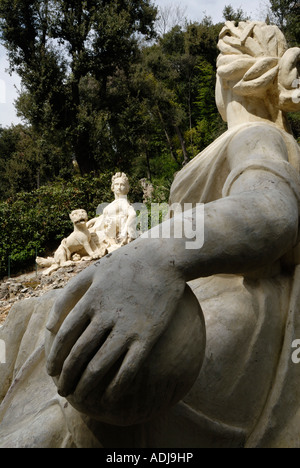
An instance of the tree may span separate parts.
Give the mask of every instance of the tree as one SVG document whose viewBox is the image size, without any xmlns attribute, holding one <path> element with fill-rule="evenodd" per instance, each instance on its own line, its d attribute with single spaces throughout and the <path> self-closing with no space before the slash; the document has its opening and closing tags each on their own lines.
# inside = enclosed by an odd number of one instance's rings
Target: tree
<svg viewBox="0 0 300 468">
<path fill-rule="evenodd" d="M 16 125 L 4 129 L 0 129 L 0 171 L 1 175 L 0 200 L 4 200 L 9 197 L 14 196 L 20 191 L 31 191 L 45 184 L 55 176 L 64 174 L 65 178 L 69 178 L 73 172 L 73 167 L 68 170 L 64 163 L 63 158 L 60 157 L 60 147 L 57 146 L 55 141 L 51 142 L 45 140 L 35 133 L 32 127 L 20 125 Z"/>
<path fill-rule="evenodd" d="M 216 107 L 214 97 L 216 58 L 218 54 L 217 43 L 218 35 L 222 25 L 214 25 L 209 18 L 204 18 L 201 23 L 187 23 L 184 29 L 177 25 L 170 31 L 159 38 L 158 42 L 152 46 L 144 48 L 141 64 L 137 66 L 135 81 L 137 85 L 136 94 L 140 96 L 141 104 L 140 109 L 144 109 L 142 121 L 148 122 L 146 126 L 140 125 L 140 128 L 147 128 L 148 133 L 147 137 L 143 137 L 143 148 L 147 148 L 147 166 L 156 169 L 160 164 L 173 169 L 173 172 L 179 169 L 181 165 L 186 163 L 202 149 L 206 141 L 210 143 L 209 132 L 212 139 L 221 125 Z M 207 114 L 209 108 L 214 113 L 210 120 Z M 203 125 L 205 118 L 209 124 L 205 132 Z M 201 115 L 200 106 L 207 109 Z M 197 131 L 201 122 L 203 131 Z M 156 155 L 159 148 L 160 154 Z M 169 158 L 167 163 L 167 152 Z"/>
<path fill-rule="evenodd" d="M 153 38 L 156 9 L 149 0 L 119 0 L 115 1 L 101 0 L 24 0 L 0 0 L 1 38 L 8 51 L 11 68 L 19 74 L 25 91 L 18 105 L 19 111 L 34 128 L 35 132 L 45 139 L 57 139 L 70 142 L 68 158 L 70 163 L 73 157 L 77 160 L 82 173 L 97 169 L 91 135 L 95 121 L 95 111 L 110 111 L 107 96 L 107 85 L 110 78 L 120 69 L 128 72 L 130 64 L 137 58 L 139 35 L 149 38 Z M 95 81 L 97 93 L 92 109 L 84 100 L 86 94 L 81 83 L 89 77 Z"/>
<path fill-rule="evenodd" d="M 225 6 L 222 13 L 225 20 L 226 21 L 236 21 L 234 22 L 246 21 L 250 19 L 250 18 L 241 8 L 237 8 L 236 12 L 231 5 L 226 5 L 228 6 Z"/>
<path fill-rule="evenodd" d="M 271 21 L 278 25 L 283 32 L 290 46 L 298 46 L 300 42 L 300 4 L 299 0 L 270 0 L 270 11 L 269 16 Z"/>
<path fill-rule="evenodd" d="M 167 82 L 168 88 L 173 90 L 175 94 L 177 102 L 181 112 L 181 118 L 180 129 L 183 140 L 177 132 L 178 137 L 181 143 L 184 163 L 185 163 L 199 152 L 199 146 L 195 139 L 198 116 L 198 105 L 199 89 L 206 85 L 200 70 L 208 65 L 212 68 L 212 78 L 211 83 L 212 95 L 214 95 L 215 79 L 216 59 L 218 54 L 217 43 L 218 35 L 221 29 L 222 25 L 214 25 L 209 17 L 204 17 L 201 23 L 188 23 L 184 31 L 180 31 L 175 28 L 160 40 L 160 44 L 163 52 L 167 54 L 170 69 L 176 71 L 176 76 L 174 80 L 169 72 L 165 75 L 171 77 L 170 82 Z M 216 109 L 213 96 L 214 113 Z"/>
<path fill-rule="evenodd" d="M 187 21 L 186 16 L 186 11 L 187 7 L 183 7 L 180 3 L 176 4 L 175 3 L 171 3 L 163 7 L 159 7 L 158 12 L 158 16 L 156 21 L 155 28 L 159 36 L 161 37 L 177 26 L 184 27 Z"/>
<path fill-rule="evenodd" d="M 269 20 L 277 25 L 283 32 L 287 40 L 289 47 L 299 46 L 300 40 L 300 4 L 299 0 L 270 0 L 269 15 L 268 13 Z M 299 140 L 300 134 L 299 116 L 298 113 L 289 113 L 288 116 L 295 138 Z"/>
</svg>

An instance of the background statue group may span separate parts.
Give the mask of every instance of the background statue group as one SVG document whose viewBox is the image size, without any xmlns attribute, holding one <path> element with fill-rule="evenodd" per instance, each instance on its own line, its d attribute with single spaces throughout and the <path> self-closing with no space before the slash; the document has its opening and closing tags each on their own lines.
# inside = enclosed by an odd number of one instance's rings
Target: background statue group
<svg viewBox="0 0 300 468">
<path fill-rule="evenodd" d="M 111 188 L 115 196 L 115 200 L 105 208 L 100 216 L 88 221 L 88 216 L 85 210 L 81 209 L 74 210 L 69 214 L 75 230 L 66 238 L 64 238 L 52 257 L 45 258 L 41 257 L 36 258 L 37 264 L 42 267 L 49 267 L 42 273 L 47 276 L 59 268 L 73 265 L 76 262 L 83 260 L 96 260 L 130 242 L 137 237 L 136 228 L 136 213 L 134 209 L 127 199 L 127 195 L 129 191 L 129 182 L 126 174 L 118 172 L 112 178 L 112 184 Z"/>
<path fill-rule="evenodd" d="M 300 366 L 293 363 L 291 357 L 293 340 L 300 338 L 300 258 L 299 254 L 300 172 L 300 149 L 290 131 L 285 112 L 300 110 L 299 70 L 300 48 L 288 49 L 284 36 L 276 26 L 247 21 L 237 24 L 227 21 L 220 34 L 218 46 L 221 51 L 217 61 L 216 103 L 223 118 L 228 124 L 228 130 L 188 164 L 176 175 L 171 189 L 170 204 L 204 203 L 204 219 L 197 208 L 188 214 L 195 227 L 204 225 L 204 245 L 198 249 L 186 249 L 186 238 L 140 237 L 97 261 L 71 280 L 63 290 L 53 291 L 40 300 L 24 301 L 12 309 L 0 334 L 7 346 L 7 364 L 0 369 L 0 447 L 149 447 L 153 448 L 234 447 L 300 447 Z M 170 217 L 166 222 L 173 229 L 178 219 Z"/>
</svg>

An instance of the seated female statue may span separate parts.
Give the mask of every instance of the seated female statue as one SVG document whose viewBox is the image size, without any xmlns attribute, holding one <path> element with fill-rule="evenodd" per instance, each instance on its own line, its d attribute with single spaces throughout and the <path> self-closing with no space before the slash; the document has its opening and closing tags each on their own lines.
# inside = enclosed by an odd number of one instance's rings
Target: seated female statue
<svg viewBox="0 0 300 468">
<path fill-rule="evenodd" d="M 49 306 L 44 308 L 45 301 L 23 310 L 27 320 L 14 337 L 10 331 L 20 319 L 16 311 L 8 319 L 1 336 L 16 353 L 1 375 L 2 394 L 7 393 L 0 410 L 0 446 L 20 446 L 133 447 L 299 447 L 300 413 L 299 367 L 291 361 L 293 339 L 300 338 L 300 275 L 299 260 L 300 151 L 287 123 L 286 112 L 300 110 L 299 81 L 300 48 L 289 49 L 278 27 L 256 22 L 226 23 L 220 34 L 217 67 L 216 100 L 221 115 L 228 124 L 228 130 L 179 172 L 172 185 L 170 203 L 192 203 L 195 207 L 190 215 L 195 227 L 204 224 L 204 242 L 202 248 L 186 249 L 186 238 L 142 237 L 107 256 L 82 272 L 63 289 L 47 299 Z M 132 403 L 125 408 L 121 426 L 115 425 L 103 408 L 103 421 L 95 394 L 112 409 L 124 395 L 135 396 L 137 377 L 144 374 L 145 366 L 176 320 L 179 303 L 186 304 L 186 314 L 192 302 L 185 302 L 188 283 L 204 314 L 206 335 L 205 355 L 194 382 L 178 403 L 168 406 L 173 388 L 166 392 L 158 412 L 151 414 L 151 381 L 143 391 L 151 417 L 132 422 Z M 32 339 L 39 334 L 31 330 L 42 330 L 47 320 L 46 352 L 43 338 Z M 204 203 L 204 219 L 200 220 L 196 205 Z M 163 367 L 169 358 L 167 351 L 157 358 Z M 33 393 L 30 400 L 20 396 L 24 388 Z M 181 346 L 174 341 L 169 354 Z M 187 356 L 180 352 L 177 357 L 178 363 Z M 187 329 L 182 325 L 182 336 L 187 336 Z M 91 402 L 95 404 L 95 413 L 91 415 Z M 172 229 L 175 218 L 168 220 Z M 190 341 L 195 339 L 191 330 Z"/>
</svg>

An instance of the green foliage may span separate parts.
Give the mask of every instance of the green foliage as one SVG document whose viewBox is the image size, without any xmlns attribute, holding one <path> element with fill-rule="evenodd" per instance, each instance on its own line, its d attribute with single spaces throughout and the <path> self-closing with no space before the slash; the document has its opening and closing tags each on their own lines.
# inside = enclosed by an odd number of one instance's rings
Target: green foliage
<svg viewBox="0 0 300 468">
<path fill-rule="evenodd" d="M 300 39 L 300 5 L 299 0 L 270 0 L 270 9 L 269 20 L 277 25 L 283 32 L 287 40 L 289 47 L 299 47 Z M 294 136 L 299 142 L 300 136 L 299 112 L 295 113 L 290 113 L 288 116 Z"/>
<path fill-rule="evenodd" d="M 292 132 L 294 136 L 300 145 L 300 117 L 299 112 L 295 113 L 290 113 L 288 114 L 288 118 L 291 128 Z"/>
<path fill-rule="evenodd" d="M 145 125 L 140 125 L 142 132 L 140 140 L 144 149 L 148 178 L 158 176 L 160 167 L 167 178 L 197 154 L 203 145 L 197 146 L 199 142 L 195 137 L 198 127 L 204 118 L 199 111 L 199 106 L 206 107 L 207 103 L 204 91 L 210 86 L 210 97 L 212 102 L 209 108 L 218 115 L 214 101 L 215 64 L 218 51 L 216 45 L 221 25 L 213 25 L 209 18 L 204 18 L 201 23 L 187 23 L 185 27 L 175 26 L 166 34 L 160 37 L 157 43 L 142 50 L 141 62 L 135 69 L 131 82 L 135 88 L 140 101 L 141 119 Z M 209 140 L 208 131 L 212 137 L 210 125 L 201 137 L 201 142 Z"/>
<path fill-rule="evenodd" d="M 60 176 L 67 179 L 71 177 L 73 170 L 71 158 L 66 159 L 59 146 L 55 140 L 50 141 L 35 132 L 32 127 L 27 127 L 20 125 L 8 128 L 0 129 L 0 169 L 1 175 L 0 196 L 0 200 L 4 200 L 9 197 L 13 196 L 20 191 L 31 191 L 46 183 L 53 178 Z"/>
<path fill-rule="evenodd" d="M 11 68 L 19 74 L 22 80 L 23 90 L 17 104 L 19 112 L 33 128 L 35 132 L 47 142 L 56 141 L 69 160 L 75 156 L 82 174 L 98 169 L 104 170 L 108 158 L 115 158 L 114 135 L 110 135 L 110 126 L 97 126 L 98 118 L 96 111 L 111 113 L 115 111 L 110 105 L 107 94 L 108 82 L 121 70 L 126 73 L 138 55 L 138 38 L 142 36 L 146 39 L 152 38 L 154 34 L 153 26 L 156 16 L 156 9 L 149 0 L 132 1 L 128 0 L 109 1 L 105 0 L 34 0 L 30 1 L 16 0 L 0 0 L 0 26 L 1 38 L 8 51 Z M 109 154 L 102 159 L 95 145 L 95 138 L 99 141 L 106 140 L 103 147 L 109 147 Z M 90 77 L 95 85 L 86 90 L 83 84 Z M 90 107 L 91 99 L 88 91 L 92 92 L 94 105 Z M 67 148 L 64 141 L 70 143 Z"/>
<path fill-rule="evenodd" d="M 270 0 L 270 8 L 271 12 L 270 15 L 271 19 L 274 23 L 278 25 L 285 35 L 290 47 L 299 46 L 300 40 L 300 5 L 299 0 Z"/>
<path fill-rule="evenodd" d="M 200 151 L 202 150 L 211 143 L 226 130 L 226 125 L 223 121 L 217 109 L 215 101 L 215 90 L 216 74 L 212 65 L 207 62 L 203 61 L 197 66 L 199 79 L 201 85 L 198 90 L 198 95 L 195 104 L 197 106 L 196 117 L 196 126 L 193 138 L 195 147 Z"/>
<path fill-rule="evenodd" d="M 249 20 L 250 18 L 241 8 L 237 8 L 236 12 L 231 5 L 226 5 L 223 10 L 223 16 L 226 21 L 233 21 L 237 22 Z"/>
<path fill-rule="evenodd" d="M 77 160 L 81 174 L 93 171 L 113 170 L 117 167 L 136 176 L 152 178 L 163 173 L 168 178 L 199 151 L 193 138 L 198 126 L 198 94 L 202 84 L 198 66 L 206 61 L 214 67 L 218 51 L 216 46 L 220 25 L 214 25 L 207 16 L 199 23 L 186 23 L 184 27 L 176 26 L 150 47 L 138 43 L 138 32 L 148 38 L 153 36 L 153 22 L 156 11 L 149 0 L 117 2 L 94 0 L 79 2 L 52 0 L 25 2 L 15 0 L 12 5 L 6 0 L 0 0 L 0 12 L 2 39 L 8 50 L 11 66 L 21 75 L 23 88 L 17 103 L 18 112 L 31 124 L 26 129 L 26 141 L 21 135 L 5 171 L 10 196 L 22 189 L 29 190 L 60 177 L 68 180 L 72 173 L 72 161 Z M 207 141 L 206 135 L 200 141 Z M 15 171 L 16 177 L 10 177 Z"/>
</svg>

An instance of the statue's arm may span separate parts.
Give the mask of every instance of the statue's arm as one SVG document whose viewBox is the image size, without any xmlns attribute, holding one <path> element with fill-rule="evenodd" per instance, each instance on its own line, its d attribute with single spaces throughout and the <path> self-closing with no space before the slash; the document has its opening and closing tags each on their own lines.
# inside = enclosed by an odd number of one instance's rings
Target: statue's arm
<svg viewBox="0 0 300 468">
<path fill-rule="evenodd" d="M 97 216 L 96 218 L 93 218 L 89 220 L 86 224 L 86 225 L 88 229 L 92 228 L 97 220 Z"/>
<path fill-rule="evenodd" d="M 187 248 L 187 239 L 150 239 L 149 246 L 164 253 L 163 257 L 177 268 L 187 281 L 198 277 L 221 273 L 244 273 L 275 261 L 295 246 L 298 240 L 300 185 L 300 177 L 288 162 L 288 152 L 284 141 L 279 131 L 266 126 L 248 129 L 236 135 L 229 146 L 227 159 L 231 170 L 223 197 L 204 206 L 204 218 L 194 209 L 193 214 L 193 231 L 197 233 L 204 224 L 204 243 L 199 249 Z"/>
<path fill-rule="evenodd" d="M 101 216 L 98 216 L 88 221 L 87 224 L 86 223 L 88 229 L 90 229 L 94 227 L 95 225 L 99 226 L 101 224 L 103 217 L 103 215 L 99 215 Z"/>
<path fill-rule="evenodd" d="M 163 334 L 174 314 L 179 300 L 183 297 L 186 281 L 199 277 L 220 273 L 242 273 L 274 261 L 294 246 L 297 240 L 299 219 L 298 201 L 287 174 L 283 175 L 287 164 L 286 156 L 274 142 L 269 143 L 267 150 L 263 143 L 255 145 L 254 152 L 249 146 L 245 157 L 249 158 L 249 165 L 243 160 L 244 169 L 232 181 L 225 196 L 204 206 L 204 242 L 202 248 L 186 249 L 186 242 L 191 239 L 179 238 L 140 238 L 116 251 L 85 270 L 69 283 L 52 309 L 47 327 L 54 339 L 47 351 L 48 356 L 47 367 L 50 375 L 56 376 L 59 391 L 63 396 L 75 392 L 82 396 L 94 382 L 101 382 L 122 355 L 122 362 L 107 390 L 111 395 L 121 392 L 129 385 L 159 337 Z M 190 217 L 196 230 L 202 224 L 201 214 L 195 210 Z M 229 151 L 229 161 L 234 172 L 241 162 L 233 160 L 236 149 L 234 145 Z M 254 158 L 259 160 L 254 167 L 251 162 Z M 282 164 L 282 173 L 278 172 Z M 169 223 L 174 224 L 172 218 Z"/>
<path fill-rule="evenodd" d="M 136 230 L 136 219 L 137 215 L 135 210 L 134 209 L 130 204 L 128 207 L 127 213 L 127 217 L 125 225 L 123 231 L 122 229 L 122 234 L 128 239 L 132 240 L 136 238 L 137 237 Z"/>
<path fill-rule="evenodd" d="M 202 248 L 198 250 L 186 250 L 182 244 L 176 249 L 175 260 L 184 277 L 188 280 L 220 273 L 243 273 L 274 262 L 296 245 L 298 233 L 299 216 L 297 200 L 290 186 L 276 175 L 265 170 L 248 169 L 233 183 L 229 196 L 205 205 L 204 212 L 204 243 Z M 195 219 L 195 226 L 202 221 Z"/>
</svg>

